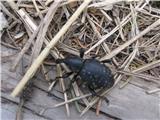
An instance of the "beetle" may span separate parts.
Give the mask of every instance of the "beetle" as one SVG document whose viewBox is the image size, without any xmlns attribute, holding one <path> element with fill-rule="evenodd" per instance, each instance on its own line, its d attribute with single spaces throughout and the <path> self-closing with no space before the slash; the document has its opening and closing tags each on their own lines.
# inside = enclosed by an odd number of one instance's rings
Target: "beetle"
<svg viewBox="0 0 160 120">
<path fill-rule="evenodd" d="M 82 81 L 86 83 L 86 84 L 93 96 L 97 96 L 106 100 L 107 103 L 109 103 L 108 99 L 102 96 L 98 95 L 95 91 L 95 90 L 105 88 L 109 89 L 110 88 L 114 85 L 114 79 L 111 71 L 109 67 L 105 66 L 106 65 L 102 64 L 109 61 L 103 61 L 102 63 L 93 57 L 94 58 L 85 59 L 83 58 L 85 50 L 84 49 L 80 49 L 80 56 L 69 56 L 63 59 L 57 59 L 56 62 L 58 64 L 63 63 L 67 65 L 70 68 L 71 72 L 67 73 L 60 78 L 65 78 L 70 76 L 71 74 L 75 73 L 75 74 L 69 85 L 69 87 L 66 91 L 70 89 L 72 84 L 72 83 L 76 81 L 78 76 L 80 77 Z"/>
</svg>

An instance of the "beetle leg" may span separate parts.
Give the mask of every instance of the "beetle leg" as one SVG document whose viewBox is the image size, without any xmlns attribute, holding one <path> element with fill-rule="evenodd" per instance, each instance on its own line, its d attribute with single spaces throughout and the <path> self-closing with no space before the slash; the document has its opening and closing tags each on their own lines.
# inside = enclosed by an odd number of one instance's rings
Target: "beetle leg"
<svg viewBox="0 0 160 120">
<path fill-rule="evenodd" d="M 114 66 L 118 69 L 117 63 L 116 65 L 112 58 L 110 59 L 109 59 L 101 61 L 101 62 L 105 63 L 109 63 L 109 64 L 113 63 Z"/>
<path fill-rule="evenodd" d="M 56 77 L 55 79 L 64 78 L 66 78 L 73 74 L 73 72 L 67 72 L 69 73 L 65 73 L 64 75 Z"/>
<path fill-rule="evenodd" d="M 69 73 L 65 73 L 64 75 L 56 77 L 55 79 L 57 82 L 57 79 L 62 78 L 66 78 L 73 74 L 73 72 L 67 72 Z"/>
<path fill-rule="evenodd" d="M 111 59 L 109 59 L 105 60 L 101 61 L 101 62 L 106 63 L 112 63 Z"/>
<path fill-rule="evenodd" d="M 69 85 L 69 86 L 64 92 L 70 91 L 71 87 L 72 87 L 72 83 L 74 83 L 77 79 L 77 78 L 81 71 L 86 61 L 87 60 L 84 60 L 82 65 L 79 71 L 77 71 L 79 72 L 75 74 L 72 79 Z M 84 49 L 79 50 L 83 52 L 80 52 L 80 56 L 83 57 L 84 53 Z"/>
<path fill-rule="evenodd" d="M 70 83 L 69 82 L 69 87 L 63 92 L 67 92 L 70 91 L 72 87 L 72 83 L 73 83 L 77 80 L 77 76 L 80 74 L 75 74 L 77 75 L 74 75 Z"/>
<path fill-rule="evenodd" d="M 69 87 L 63 92 L 67 92 L 71 90 L 72 86 L 72 85 L 76 80 L 76 78 L 74 78 L 74 80 L 73 78 L 69 84 Z"/>
<path fill-rule="evenodd" d="M 88 86 L 90 93 L 91 91 L 92 96 L 96 96 L 100 98 L 101 99 L 106 100 L 104 101 L 108 104 L 106 105 L 109 105 L 109 101 L 107 97 L 98 95 L 97 91 L 96 93 L 94 89 L 93 90 L 91 86 Z"/>
<path fill-rule="evenodd" d="M 62 78 L 66 78 L 70 76 L 70 75 L 74 73 L 72 72 L 67 72 L 69 73 L 65 73 L 64 75 L 56 77 L 54 80 L 52 79 L 51 81 L 57 81 L 57 79 Z"/>
<path fill-rule="evenodd" d="M 74 73 L 72 72 L 67 72 L 69 73 L 65 73 L 64 75 L 56 77 L 54 80 L 52 78 L 51 82 L 54 81 L 55 81 L 55 84 L 52 86 L 55 87 L 58 81 L 57 79 L 62 78 L 66 78 L 70 76 L 70 75 Z M 48 94 L 50 94 L 49 92 Z"/>
<path fill-rule="evenodd" d="M 48 92 L 48 95 L 49 97 L 53 97 L 57 99 L 57 100 L 61 100 L 63 99 L 59 97 L 52 93 Z"/>
<path fill-rule="evenodd" d="M 80 57 L 83 58 L 85 51 L 84 47 L 83 49 L 82 47 L 80 50 Z"/>
</svg>

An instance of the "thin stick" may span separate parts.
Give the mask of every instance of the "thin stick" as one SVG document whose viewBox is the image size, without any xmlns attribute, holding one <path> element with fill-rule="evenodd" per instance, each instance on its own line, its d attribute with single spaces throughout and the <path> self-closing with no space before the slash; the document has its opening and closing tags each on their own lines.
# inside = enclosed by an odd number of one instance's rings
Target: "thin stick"
<svg viewBox="0 0 160 120">
<path fill-rule="evenodd" d="M 65 34 L 68 29 L 72 24 L 78 17 L 81 13 L 88 5 L 91 1 L 92 0 L 85 0 L 75 12 L 71 17 L 61 29 L 55 36 L 51 41 L 44 49 L 41 53 L 33 63 L 26 73 L 22 79 L 16 87 L 11 94 L 11 96 L 15 97 L 16 96 L 21 92 L 25 85 L 29 80 L 29 79 L 33 77 L 33 76 L 36 72 L 39 67 L 43 61 L 48 55 L 50 51 L 64 34 Z"/>
<path fill-rule="evenodd" d="M 34 8 L 34 5 L 30 4 L 24 4 L 22 3 L 18 5 L 18 7 L 25 8 Z M 45 9 L 41 6 L 37 5 L 38 9 L 43 11 Z M 46 9 L 47 9 L 47 8 L 46 7 Z M 37 13 L 36 12 L 36 14 L 37 14 Z"/>
<path fill-rule="evenodd" d="M 82 112 L 80 116 L 81 116 L 87 112 L 99 99 L 98 97 L 94 99 L 93 97 L 93 101 L 88 104 L 88 106 L 86 106 L 86 107 Z M 109 92 L 111 89 L 109 89 L 100 95 L 104 96 L 105 94 L 105 93 Z"/>
<path fill-rule="evenodd" d="M 143 72 L 151 69 L 157 67 L 157 66 L 160 66 L 160 60 L 157 60 L 157 61 L 153 61 L 154 62 L 148 63 L 148 64 L 144 65 L 139 68 L 138 68 L 132 71 L 133 74 L 135 74 L 135 73 L 140 73 L 140 72 Z M 128 78 L 127 81 L 122 86 L 119 87 L 122 88 L 128 84 L 132 77 Z M 159 84 L 159 81 L 157 81 L 159 78 L 157 78 L 157 80 L 152 80 L 152 82 L 156 83 L 156 84 Z M 145 80 L 146 78 L 150 80 L 150 79 L 152 79 L 152 78 L 149 78 L 146 76 L 145 77 L 144 76 L 141 76 L 142 79 L 144 77 Z M 124 69 L 124 70 L 126 70 Z M 154 79 L 154 78 L 153 78 Z"/>
<path fill-rule="evenodd" d="M 43 19 L 43 17 L 40 10 L 39 10 L 38 6 L 36 2 L 36 0 L 32 0 L 33 3 L 38 14 L 41 19 Z"/>
<path fill-rule="evenodd" d="M 57 70 L 58 76 L 62 76 L 62 71 L 60 65 L 57 65 Z M 65 89 L 64 81 L 61 77 L 59 80 L 60 80 L 60 83 L 63 91 L 65 91 L 66 87 Z M 70 113 L 69 104 L 65 104 L 65 107 L 67 112 L 67 116 L 70 116 Z M 65 103 L 68 99 L 67 98 L 67 94 L 68 93 L 64 92 L 64 97 Z"/>
<path fill-rule="evenodd" d="M 160 84 L 159 79 L 160 81 L 160 78 L 158 77 L 154 77 L 150 75 L 140 74 L 141 73 L 138 74 L 133 72 L 123 71 L 118 71 L 116 72 L 121 73 L 126 75 L 133 76 L 145 79 L 146 80 L 154 82 L 158 84 Z"/>
<path fill-rule="evenodd" d="M 46 0 L 45 4 L 46 6 L 52 2 L 54 0 Z"/>
<path fill-rule="evenodd" d="M 102 58 L 100 59 L 103 60 L 109 59 L 113 57 L 123 50 L 124 49 L 131 44 L 144 35 L 150 31 L 157 26 L 160 25 L 160 19 L 158 19 L 158 20 L 149 26 L 144 30 L 137 35 L 131 39 L 129 40 L 125 43 L 114 50 L 110 53 L 106 55 Z"/>
<path fill-rule="evenodd" d="M 96 109 L 96 115 L 99 116 L 100 110 L 100 108 L 102 104 L 102 100 L 100 99 L 97 104 Z"/>
<path fill-rule="evenodd" d="M 152 90 L 146 91 L 147 94 L 151 94 L 155 93 L 160 92 L 160 88 L 157 88 Z"/>
<path fill-rule="evenodd" d="M 91 93 L 87 94 L 82 96 L 76 97 L 67 101 L 60 103 L 59 103 L 55 105 L 54 106 L 54 107 L 58 107 L 63 105 L 69 103 L 82 99 L 88 97 L 92 95 Z"/>
<path fill-rule="evenodd" d="M 136 69 L 131 72 L 133 72 L 137 73 L 149 70 L 156 67 L 160 66 L 160 60 L 155 60 L 157 61 L 154 61 L 150 63 L 144 65 L 139 68 Z"/>
<path fill-rule="evenodd" d="M 51 84 L 50 79 L 48 73 L 48 71 L 47 71 L 45 66 L 44 65 L 43 63 L 41 66 L 43 74 L 45 78 L 45 79 L 49 84 L 50 85 Z"/>
</svg>

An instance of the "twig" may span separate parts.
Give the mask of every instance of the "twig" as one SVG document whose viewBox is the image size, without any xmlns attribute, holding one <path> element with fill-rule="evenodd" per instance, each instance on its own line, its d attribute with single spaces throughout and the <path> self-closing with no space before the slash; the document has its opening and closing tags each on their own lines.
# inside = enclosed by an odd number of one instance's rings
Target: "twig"
<svg viewBox="0 0 160 120">
<path fill-rule="evenodd" d="M 154 89 L 152 90 L 146 91 L 147 94 L 151 94 L 155 93 L 160 92 L 160 88 L 156 88 L 158 89 Z"/>
<path fill-rule="evenodd" d="M 133 72 L 137 73 L 149 70 L 156 67 L 160 66 L 160 60 L 155 60 L 157 61 L 154 61 L 150 63 L 144 65 L 134 70 L 133 71 Z"/>
<path fill-rule="evenodd" d="M 133 76 L 145 79 L 146 80 L 151 81 L 160 85 L 160 80 L 159 82 L 160 78 L 151 76 L 149 75 L 140 74 L 139 72 L 139 74 L 131 72 L 125 71 L 116 71 L 119 73 L 123 73 L 124 74 Z"/>
<path fill-rule="evenodd" d="M 22 120 L 23 118 L 22 109 L 24 104 L 24 100 L 22 100 L 24 99 L 20 100 L 16 114 L 16 120 Z"/>
<path fill-rule="evenodd" d="M 96 115 L 99 116 L 100 109 L 101 103 L 102 105 L 102 100 L 100 99 L 97 104 L 96 111 Z"/>
<path fill-rule="evenodd" d="M 9 31 L 8 32 L 8 28 L 6 31 L 10 39 L 14 45 L 14 46 L 18 47 L 14 39 L 14 37 L 13 39 Z"/>
<path fill-rule="evenodd" d="M 29 8 L 34 8 L 34 5 L 26 4 L 25 4 L 22 3 L 18 5 L 18 7 Z M 37 5 L 38 9 L 43 9 L 41 10 L 45 9 L 41 6 Z"/>
<path fill-rule="evenodd" d="M 41 66 L 42 71 L 46 81 L 50 84 L 51 84 L 50 79 L 48 73 L 48 71 L 47 71 L 45 66 L 44 65 L 43 63 Z"/>
<path fill-rule="evenodd" d="M 95 103 L 99 100 L 98 96 L 97 98 L 93 98 L 92 102 L 89 103 L 87 107 L 86 105 L 86 107 L 82 112 L 80 116 L 84 115 Z M 109 89 L 107 90 L 100 95 L 103 96 L 111 90 L 112 89 Z"/>
<path fill-rule="evenodd" d="M 121 89 L 123 88 L 131 81 L 132 77 L 129 77 L 123 84 L 118 87 Z"/>
<path fill-rule="evenodd" d="M 84 98 L 82 99 L 85 105 L 87 106 L 89 104 L 89 100 L 88 102 L 87 98 Z M 79 92 L 82 97 L 84 95 L 80 89 Z"/>
<path fill-rule="evenodd" d="M 70 103 L 81 99 L 91 96 L 93 94 L 89 93 L 91 94 L 88 94 L 81 96 L 76 97 L 65 102 L 59 103 L 55 105 L 54 106 L 54 107 L 58 107 L 68 103 Z"/>
<path fill-rule="evenodd" d="M 18 50 L 20 49 L 10 44 L 6 43 L 2 41 L 0 41 L 0 45 L 1 44 L 7 47 L 17 50 Z"/>
<path fill-rule="evenodd" d="M 62 78 L 59 79 L 60 81 L 63 92 L 64 91 L 66 90 L 63 79 Z M 57 70 L 58 76 L 62 76 L 62 73 L 60 65 L 57 65 Z M 68 117 L 69 116 L 70 116 L 69 104 L 65 104 L 66 109 Z M 67 94 L 68 93 L 64 92 L 64 97 L 65 103 L 68 99 L 67 98 Z"/>
<path fill-rule="evenodd" d="M 46 6 L 52 2 L 54 0 L 46 0 L 45 4 Z"/>
<path fill-rule="evenodd" d="M 36 2 L 36 0 L 32 0 L 33 3 L 37 12 L 37 13 L 42 20 L 43 18 L 43 17 L 40 10 L 39 10 L 38 6 Z"/>
</svg>

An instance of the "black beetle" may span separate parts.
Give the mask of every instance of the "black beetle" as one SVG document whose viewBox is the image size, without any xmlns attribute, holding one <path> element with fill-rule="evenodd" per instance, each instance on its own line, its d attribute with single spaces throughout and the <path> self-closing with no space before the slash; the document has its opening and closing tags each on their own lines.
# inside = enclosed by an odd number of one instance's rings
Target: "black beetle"
<svg viewBox="0 0 160 120">
<path fill-rule="evenodd" d="M 110 69 L 106 66 L 104 64 L 102 64 L 107 61 L 103 61 L 102 63 L 99 61 L 94 58 L 87 59 L 83 59 L 84 53 L 84 49 L 81 49 L 80 52 L 80 57 L 78 56 L 73 56 L 67 57 L 63 59 L 57 59 L 56 62 L 57 64 L 62 63 L 64 63 L 70 68 L 71 72 L 66 74 L 62 76 L 64 78 L 69 77 L 72 73 L 76 73 L 75 74 L 72 80 L 68 89 L 67 90 L 71 88 L 71 84 L 78 79 L 76 79 L 79 75 L 82 80 L 83 81 L 85 82 L 92 94 L 93 95 L 100 96 L 98 97 L 105 98 L 103 97 L 98 95 L 94 90 L 102 88 L 111 88 L 114 84 L 114 79 Z M 107 98 L 106 100 L 108 102 L 109 102 Z"/>
</svg>

